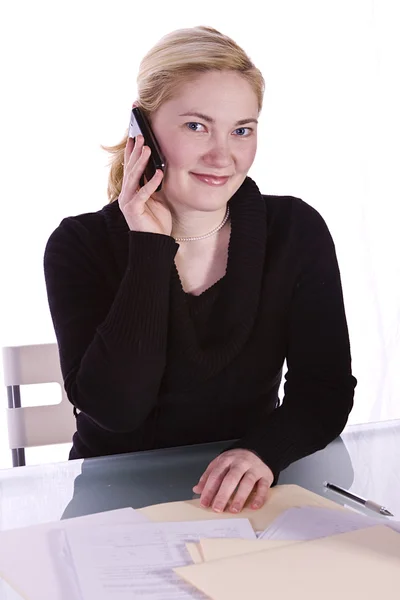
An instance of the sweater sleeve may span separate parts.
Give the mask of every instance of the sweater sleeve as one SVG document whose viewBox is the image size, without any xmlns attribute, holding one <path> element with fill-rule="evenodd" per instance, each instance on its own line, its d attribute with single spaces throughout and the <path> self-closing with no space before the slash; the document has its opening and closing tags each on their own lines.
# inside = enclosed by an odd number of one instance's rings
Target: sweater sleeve
<svg viewBox="0 0 400 600">
<path fill-rule="evenodd" d="M 103 428 L 113 432 L 133 431 L 144 421 L 156 404 L 160 383 L 165 369 L 168 320 L 170 275 L 178 245 L 171 237 L 151 233 L 127 232 L 129 243 L 126 270 L 115 294 L 115 277 L 111 284 L 113 266 L 107 237 L 95 223 L 66 218 L 54 232 L 47 243 L 44 259 L 45 276 L 49 305 L 56 333 L 65 388 L 71 403 Z"/>
<path fill-rule="evenodd" d="M 281 405 L 265 418 L 260 420 L 255 428 L 247 433 L 244 438 L 237 441 L 233 446 L 252 450 L 272 469 L 276 479 L 279 473 L 293 462 L 325 447 L 340 434 L 346 423 L 353 404 L 354 389 L 357 383 L 351 372 L 350 346 L 339 271 L 334 244 L 327 227 L 321 216 L 315 210 L 302 208 L 297 217 L 300 222 L 292 251 L 296 256 L 292 259 L 297 262 L 297 275 L 288 316 L 287 350 L 286 357 L 288 370 L 284 387 L 284 397 Z"/>
</svg>

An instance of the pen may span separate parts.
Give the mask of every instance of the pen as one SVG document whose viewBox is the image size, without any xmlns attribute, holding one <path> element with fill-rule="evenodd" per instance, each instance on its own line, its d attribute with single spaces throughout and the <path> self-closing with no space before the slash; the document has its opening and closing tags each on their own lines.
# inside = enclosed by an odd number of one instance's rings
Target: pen
<svg viewBox="0 0 400 600">
<path fill-rule="evenodd" d="M 370 500 L 367 500 L 355 495 L 347 490 L 344 489 L 334 484 L 328 482 L 324 482 L 324 486 L 329 489 L 343 496 L 363 505 L 373 511 L 386 516 L 394 516 L 391 512 L 384 507 Z"/>
</svg>

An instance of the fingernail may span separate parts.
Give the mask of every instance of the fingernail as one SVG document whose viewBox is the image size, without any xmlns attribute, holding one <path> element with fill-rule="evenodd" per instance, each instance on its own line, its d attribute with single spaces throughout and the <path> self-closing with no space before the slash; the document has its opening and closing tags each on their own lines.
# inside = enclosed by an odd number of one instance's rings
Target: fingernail
<svg viewBox="0 0 400 600">
<path fill-rule="evenodd" d="M 251 506 L 252 509 L 256 509 L 260 508 L 260 504 L 258 503 L 253 503 Z"/>
<path fill-rule="evenodd" d="M 222 512 L 223 508 L 221 504 L 215 504 L 217 505 L 213 505 L 213 510 L 216 512 Z"/>
<path fill-rule="evenodd" d="M 234 513 L 238 513 L 239 511 L 239 507 L 237 506 L 232 506 L 230 509 L 231 512 Z"/>
</svg>

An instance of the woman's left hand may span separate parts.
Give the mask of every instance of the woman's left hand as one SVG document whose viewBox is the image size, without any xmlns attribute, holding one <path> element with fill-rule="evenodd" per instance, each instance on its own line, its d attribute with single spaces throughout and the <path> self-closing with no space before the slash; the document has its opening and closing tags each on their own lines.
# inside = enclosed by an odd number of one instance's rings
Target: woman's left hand
<svg viewBox="0 0 400 600">
<path fill-rule="evenodd" d="M 223 512 L 237 487 L 237 490 L 233 497 L 229 507 L 230 512 L 237 513 L 241 511 L 251 493 L 255 491 L 249 508 L 256 509 L 262 507 L 267 498 L 268 492 L 274 478 L 272 471 L 259 457 L 249 450 L 241 449 L 232 449 L 221 454 L 211 462 L 192 491 L 201 495 L 200 502 L 203 507 L 210 507 L 217 512 Z"/>
</svg>

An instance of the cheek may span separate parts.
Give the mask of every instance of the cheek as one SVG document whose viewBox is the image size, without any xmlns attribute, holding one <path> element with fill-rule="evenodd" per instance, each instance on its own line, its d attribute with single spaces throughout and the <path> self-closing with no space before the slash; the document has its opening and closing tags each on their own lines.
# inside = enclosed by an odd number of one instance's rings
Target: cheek
<svg viewBox="0 0 400 600">
<path fill-rule="evenodd" d="M 167 139 L 160 141 L 160 145 L 165 157 L 167 164 L 169 170 L 182 169 L 191 164 L 193 164 L 194 157 L 195 159 L 193 145 L 186 143 L 186 140 L 182 140 L 182 138 L 173 138 L 172 136 Z"/>
<path fill-rule="evenodd" d="M 256 153 L 257 147 L 256 143 L 252 145 L 249 145 L 249 146 L 246 150 L 241 153 L 240 162 L 240 164 L 243 168 L 243 170 L 248 170 L 254 161 Z"/>
</svg>

